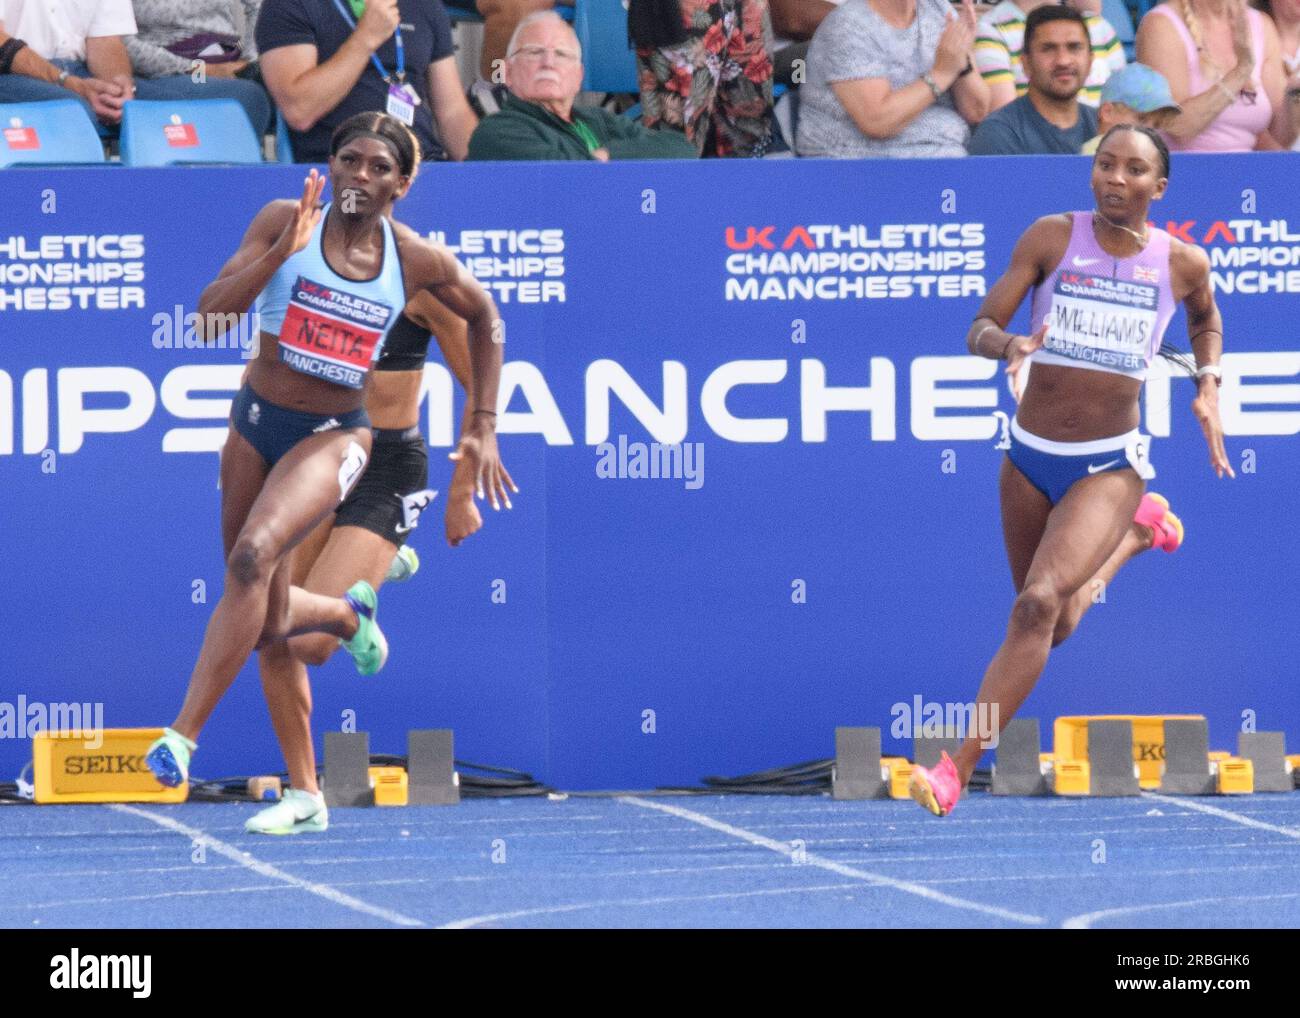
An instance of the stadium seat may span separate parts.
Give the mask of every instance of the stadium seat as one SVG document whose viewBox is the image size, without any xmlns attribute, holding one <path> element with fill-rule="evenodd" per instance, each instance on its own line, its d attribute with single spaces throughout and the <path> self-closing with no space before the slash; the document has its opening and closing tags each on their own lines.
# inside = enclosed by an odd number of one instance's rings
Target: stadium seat
<svg viewBox="0 0 1300 1018">
<path fill-rule="evenodd" d="M 612 93 L 639 93 L 637 66 L 635 56 L 628 43 L 627 0 L 576 0 L 573 25 L 581 47 L 585 70 L 582 91 Z"/>
<path fill-rule="evenodd" d="M 184 163 L 262 163 L 261 145 L 242 106 L 232 98 L 182 101 L 132 101 L 125 103 L 120 136 L 121 163 L 128 166 L 156 166 Z"/>
<path fill-rule="evenodd" d="M 3 138 L 0 142 L 0 166 L 70 164 L 103 164 L 105 160 L 103 146 L 94 124 L 81 103 L 72 99 L 22 103 L 0 104 L 0 127 L 3 131 Z"/>
<path fill-rule="evenodd" d="M 1134 22 L 1128 6 L 1125 0 L 1103 0 L 1102 15 L 1114 30 L 1118 39 L 1123 47 L 1128 62 L 1134 61 L 1134 51 L 1135 29 Z"/>
<path fill-rule="evenodd" d="M 288 126 L 282 114 L 277 109 L 276 114 L 277 127 L 275 145 L 276 161 L 283 163 L 293 163 L 294 160 Z"/>
</svg>

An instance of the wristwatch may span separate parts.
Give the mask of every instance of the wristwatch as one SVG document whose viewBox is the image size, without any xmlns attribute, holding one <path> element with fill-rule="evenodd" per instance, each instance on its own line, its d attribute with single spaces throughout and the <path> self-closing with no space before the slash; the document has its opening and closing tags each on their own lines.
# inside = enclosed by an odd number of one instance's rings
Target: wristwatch
<svg viewBox="0 0 1300 1018">
<path fill-rule="evenodd" d="M 1207 364 L 1197 369 L 1196 376 L 1198 382 L 1205 377 L 1210 377 L 1214 378 L 1217 385 L 1222 385 L 1222 375 L 1221 366 L 1217 364 Z"/>
<path fill-rule="evenodd" d="M 64 87 L 70 75 L 67 70 L 60 70 L 57 82 L 59 86 Z"/>
<path fill-rule="evenodd" d="M 932 93 L 935 100 L 937 101 L 943 96 L 943 91 L 938 86 L 931 73 L 927 71 L 922 77 L 923 82 L 928 86 Z"/>
</svg>

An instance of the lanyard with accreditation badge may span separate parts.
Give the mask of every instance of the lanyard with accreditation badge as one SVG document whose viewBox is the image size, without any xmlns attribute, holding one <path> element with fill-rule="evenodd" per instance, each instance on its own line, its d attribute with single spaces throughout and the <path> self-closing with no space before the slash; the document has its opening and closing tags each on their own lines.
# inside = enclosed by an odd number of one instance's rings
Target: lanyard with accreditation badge
<svg viewBox="0 0 1300 1018">
<path fill-rule="evenodd" d="M 404 48 L 400 24 L 394 34 L 397 67 L 392 78 L 387 74 L 375 54 L 371 53 L 370 58 L 377 71 L 388 87 L 386 112 L 409 126 L 413 125 L 415 108 L 421 101 L 413 87 L 405 82 Z M 355 30 L 357 22 L 344 6 L 341 0 L 334 0 L 334 4 L 350 27 Z M 357 18 L 364 12 L 364 0 L 348 0 Z"/>
</svg>

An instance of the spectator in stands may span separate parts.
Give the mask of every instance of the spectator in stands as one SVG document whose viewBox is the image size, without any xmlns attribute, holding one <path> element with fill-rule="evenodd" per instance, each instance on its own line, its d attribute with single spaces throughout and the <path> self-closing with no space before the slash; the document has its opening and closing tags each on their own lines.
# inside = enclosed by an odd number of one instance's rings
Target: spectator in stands
<svg viewBox="0 0 1300 1018">
<path fill-rule="evenodd" d="M 572 28 L 551 10 L 525 16 L 509 42 L 505 81 L 509 89 L 501 110 L 484 118 L 469 141 L 470 160 L 594 160 L 696 158 L 696 149 L 679 131 L 651 131 L 627 118 L 596 107 L 573 105 L 583 78 L 580 46 Z"/>
<path fill-rule="evenodd" d="M 137 31 L 129 0 L 0 0 L 0 102 L 28 102 L 77 97 L 104 126 L 120 124 L 123 104 L 135 95 L 135 83 L 123 38 Z"/>
<path fill-rule="evenodd" d="M 470 99 L 483 115 L 496 111 L 506 96 L 505 73 L 508 44 L 521 21 L 530 14 L 555 9 L 556 0 L 474 0 L 474 5 L 483 19 L 483 33 L 479 77 L 470 87 Z M 559 0 L 565 6 L 572 6 L 572 0 Z M 462 0 L 460 6 L 469 6 L 469 0 Z"/>
<path fill-rule="evenodd" d="M 1164 128 L 1169 148 L 1174 151 L 1224 152 L 1287 148 L 1296 140 L 1300 102 L 1287 97 L 1286 79 L 1277 29 L 1266 15 L 1245 6 L 1243 0 L 1172 0 L 1150 10 L 1140 23 L 1136 42 L 1138 59 L 1160 71 L 1167 78 L 1173 96 L 1183 111 Z"/>
<path fill-rule="evenodd" d="M 240 102 L 259 136 L 273 129 L 271 100 L 256 77 L 257 67 L 253 36 L 260 0 L 132 0 L 138 33 L 124 40 L 137 78 L 137 99 L 192 99 L 231 98 Z"/>
<path fill-rule="evenodd" d="M 811 38 L 823 19 L 845 0 L 768 0 L 774 36 L 771 47 L 775 84 L 796 87 L 807 81 L 807 55 Z M 802 61 L 801 73 L 795 73 L 799 66 L 795 61 Z"/>
<path fill-rule="evenodd" d="M 326 161 L 333 128 L 353 114 L 368 111 L 387 112 L 406 122 L 417 136 L 424 159 L 463 159 L 477 120 L 466 99 L 455 63 L 450 21 L 441 0 L 366 0 L 358 21 L 352 0 L 263 0 L 255 34 L 264 82 L 287 124 L 296 161 Z M 395 41 L 400 30 L 401 49 Z"/>
<path fill-rule="evenodd" d="M 971 125 L 979 122 L 988 112 L 988 87 L 974 70 L 972 55 L 977 19 L 969 0 L 955 13 L 945 0 L 847 0 L 823 19 L 812 40 L 808 58 L 809 81 L 801 88 L 801 108 L 796 150 L 800 156 L 842 158 L 891 157 L 940 157 L 965 155 Z"/>
<path fill-rule="evenodd" d="M 1271 17 L 1279 35 L 1280 49 L 1285 74 L 1287 78 L 1286 97 L 1288 102 L 1300 102 L 1300 97 L 1293 97 L 1300 86 L 1300 0 L 1257 0 L 1256 6 Z M 1300 138 L 1291 147 L 1296 151 L 1300 151 Z"/>
<path fill-rule="evenodd" d="M 1092 60 L 1089 29 L 1084 15 L 1072 6 L 1038 6 L 1026 20 L 1022 58 L 1028 78 L 1028 92 L 990 115 L 979 125 L 970 143 L 970 153 L 978 155 L 1078 154 L 1085 143 L 1097 133 L 1098 110 L 1080 102 L 1080 93 L 1088 77 Z"/>
<path fill-rule="evenodd" d="M 1056 2 L 1056 0 L 1003 0 L 980 19 L 975 49 L 976 63 L 990 90 L 992 110 L 999 109 L 1028 91 L 1028 76 L 1021 57 L 1026 18 L 1036 8 Z M 1101 0 L 1068 0 L 1084 16 L 1090 38 L 1092 60 L 1088 78 L 1079 96 L 1081 102 L 1094 107 L 1098 105 L 1101 87 L 1110 75 L 1125 66 L 1127 58 L 1113 28 L 1101 15 Z"/>
<path fill-rule="evenodd" d="M 758 157 L 764 155 L 779 137 L 773 116 L 772 65 L 767 46 L 772 34 L 766 0 L 630 0 L 629 33 L 637 49 L 643 124 L 651 128 L 664 126 L 684 132 L 700 154 L 724 157 Z"/>
<path fill-rule="evenodd" d="M 1271 18 L 1279 36 L 1281 55 L 1286 76 L 1292 85 L 1300 84 L 1300 52 L 1300 0 L 1256 0 L 1255 6 Z"/>
<path fill-rule="evenodd" d="M 1097 134 L 1082 146 L 1082 154 L 1094 155 L 1103 136 L 1113 127 L 1119 124 L 1142 125 L 1159 131 L 1173 117 L 1181 113 L 1181 108 L 1173 101 L 1167 81 L 1157 72 L 1143 64 L 1134 62 L 1112 75 L 1102 88 L 1098 117 Z"/>
</svg>

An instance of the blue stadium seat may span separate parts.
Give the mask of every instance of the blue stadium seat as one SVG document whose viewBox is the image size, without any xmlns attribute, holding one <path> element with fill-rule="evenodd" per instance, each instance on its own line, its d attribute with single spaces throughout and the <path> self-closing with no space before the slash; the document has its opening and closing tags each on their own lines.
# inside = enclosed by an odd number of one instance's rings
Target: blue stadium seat
<svg viewBox="0 0 1300 1018">
<path fill-rule="evenodd" d="M 576 0 L 573 25 L 581 46 L 585 72 L 583 91 L 613 93 L 639 93 L 636 58 L 628 43 L 627 0 Z"/>
<path fill-rule="evenodd" d="M 72 99 L 0 105 L 0 166 L 68 164 L 101 164 L 105 162 L 103 146 L 94 124 L 81 103 Z"/>
<path fill-rule="evenodd" d="M 122 163 L 128 166 L 157 166 L 182 163 L 262 163 L 261 144 L 242 106 L 232 98 L 179 101 L 131 101 L 125 104 L 120 135 L 120 151 Z"/>
<path fill-rule="evenodd" d="M 294 161 L 288 126 L 283 114 L 277 109 L 276 114 L 277 128 L 275 146 L 276 160 L 282 163 L 293 163 Z"/>
<path fill-rule="evenodd" d="M 1122 45 L 1127 59 L 1131 63 L 1134 59 L 1135 25 L 1126 0 L 1103 0 L 1102 15 L 1114 30 L 1118 39 Z"/>
</svg>

